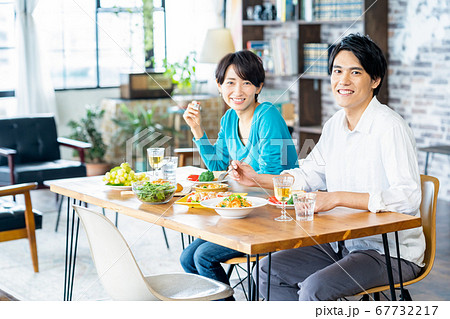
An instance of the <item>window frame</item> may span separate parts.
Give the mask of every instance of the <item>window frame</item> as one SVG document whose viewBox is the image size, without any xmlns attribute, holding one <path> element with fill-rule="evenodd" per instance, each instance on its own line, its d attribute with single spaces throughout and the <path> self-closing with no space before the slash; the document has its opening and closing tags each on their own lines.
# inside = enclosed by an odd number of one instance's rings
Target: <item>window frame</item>
<svg viewBox="0 0 450 319">
<path fill-rule="evenodd" d="M 101 7 L 101 0 L 96 0 L 95 13 L 95 45 L 96 55 L 95 59 L 96 67 L 95 66 L 96 74 L 96 85 L 91 87 L 63 88 L 58 88 L 54 91 L 81 90 L 108 89 L 114 88 L 118 88 L 120 85 L 114 86 L 100 86 L 100 68 L 99 45 L 99 28 L 98 24 L 99 14 L 104 13 L 109 13 L 130 12 L 135 13 L 142 12 L 142 8 L 136 7 Z M 165 0 L 161 0 L 161 6 L 154 7 L 154 11 L 162 11 L 164 15 L 164 49 L 165 57 L 167 60 L 167 40 L 166 17 L 166 9 Z M 0 98 L 9 97 L 15 97 L 15 90 L 5 91 L 0 91 Z M 0 50 L 5 49 L 14 49 L 17 47 L 0 47 Z M 148 61 L 144 61 L 144 65 L 146 65 Z M 148 56 L 146 51 L 145 56 L 146 58 Z M 64 78 L 68 77 L 64 74 Z M 16 12 L 14 18 L 16 18 Z"/>
</svg>

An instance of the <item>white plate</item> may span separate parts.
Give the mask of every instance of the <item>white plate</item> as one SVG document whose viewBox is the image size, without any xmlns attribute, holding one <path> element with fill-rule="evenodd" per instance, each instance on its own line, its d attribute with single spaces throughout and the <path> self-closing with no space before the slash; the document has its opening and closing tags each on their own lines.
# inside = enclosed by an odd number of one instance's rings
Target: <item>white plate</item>
<svg viewBox="0 0 450 319">
<path fill-rule="evenodd" d="M 265 199 L 257 197 L 245 196 L 248 201 L 252 203 L 252 207 L 232 208 L 221 208 L 215 206 L 225 198 L 214 198 L 207 200 L 201 202 L 200 204 L 205 207 L 213 209 L 220 215 L 224 218 L 234 219 L 243 218 L 249 215 L 250 212 L 256 208 L 261 207 L 266 205 L 268 201 Z"/>
<path fill-rule="evenodd" d="M 278 208 L 282 208 L 282 204 L 276 204 L 270 201 L 267 201 L 269 205 L 276 206 Z M 287 209 L 294 209 L 294 204 L 286 204 L 285 207 Z"/>
<path fill-rule="evenodd" d="M 124 191 L 125 190 L 132 190 L 132 186 L 118 186 L 108 185 L 104 185 L 107 189 L 112 190 Z"/>
</svg>

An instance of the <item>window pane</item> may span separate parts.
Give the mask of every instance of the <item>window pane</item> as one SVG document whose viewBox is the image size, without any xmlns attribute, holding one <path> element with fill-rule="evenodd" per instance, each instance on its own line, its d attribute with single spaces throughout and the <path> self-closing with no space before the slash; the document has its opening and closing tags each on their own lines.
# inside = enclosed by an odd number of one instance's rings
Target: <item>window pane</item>
<svg viewBox="0 0 450 319">
<path fill-rule="evenodd" d="M 130 13 L 126 12 L 116 13 L 104 13 L 98 14 L 99 24 L 99 52 L 100 86 L 116 86 L 120 84 L 120 73 L 133 72 L 142 72 L 145 70 L 144 63 L 144 45 L 143 22 L 142 13 Z"/>
<path fill-rule="evenodd" d="M 14 22 L 14 4 L 0 4 L 0 47 L 12 47 L 15 45 Z"/>
<path fill-rule="evenodd" d="M 164 17 L 165 15 L 163 11 L 155 11 L 153 15 L 153 34 L 154 54 L 155 68 L 163 68 L 163 61 L 166 57 L 165 55 L 166 45 L 165 41 Z"/>
<path fill-rule="evenodd" d="M 124 8 L 142 7 L 142 0 L 102 0 L 100 2 L 100 6 L 103 8 L 126 7 Z"/>
<path fill-rule="evenodd" d="M 0 91 L 10 91 L 15 90 L 16 83 L 17 79 L 16 58 L 15 49 L 0 49 L 0 76 Z"/>
</svg>

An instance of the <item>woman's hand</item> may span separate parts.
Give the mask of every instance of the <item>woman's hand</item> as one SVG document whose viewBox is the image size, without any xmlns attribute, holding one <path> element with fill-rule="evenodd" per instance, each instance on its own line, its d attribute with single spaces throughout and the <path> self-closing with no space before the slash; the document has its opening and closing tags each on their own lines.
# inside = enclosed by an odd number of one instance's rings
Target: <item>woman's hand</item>
<svg viewBox="0 0 450 319">
<path fill-rule="evenodd" d="M 196 101 L 192 101 L 192 102 L 188 104 L 188 106 L 183 115 L 183 117 L 187 124 L 189 125 L 194 136 L 197 140 L 203 136 L 203 130 L 201 127 L 201 122 L 200 103 Z"/>
<path fill-rule="evenodd" d="M 231 163 L 229 168 L 230 168 L 234 169 L 229 173 L 230 178 L 231 178 L 236 181 L 245 186 L 258 186 L 256 180 L 258 176 L 258 175 L 252 167 L 248 164 L 244 162 L 233 160 Z"/>
</svg>

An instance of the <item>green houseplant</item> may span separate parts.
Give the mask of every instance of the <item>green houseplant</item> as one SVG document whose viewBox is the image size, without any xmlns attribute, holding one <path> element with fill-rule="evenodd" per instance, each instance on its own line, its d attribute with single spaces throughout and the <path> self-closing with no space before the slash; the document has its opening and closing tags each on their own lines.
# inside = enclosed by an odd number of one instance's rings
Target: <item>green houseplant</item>
<svg viewBox="0 0 450 319">
<path fill-rule="evenodd" d="M 174 93 L 179 94 L 192 94 L 194 90 L 196 83 L 196 52 L 192 51 L 184 58 L 182 62 L 178 62 L 171 64 L 165 59 L 163 63 L 166 70 L 164 73 L 172 78 L 172 82 L 176 87 Z"/>
<path fill-rule="evenodd" d="M 137 105 L 134 109 L 130 108 L 125 104 L 121 104 L 119 114 L 111 120 L 116 124 L 118 128 L 115 134 L 115 144 L 125 146 L 128 141 L 135 136 L 137 136 L 145 130 L 147 130 L 146 134 L 159 133 L 151 138 L 153 139 L 163 141 L 163 138 L 167 136 L 173 137 L 179 133 L 173 129 L 155 121 L 153 108 L 148 110 L 141 105 Z M 134 151 L 131 165 L 139 170 L 145 170 L 146 153 L 142 150 L 139 150 L 145 158 L 141 159 L 141 163 L 134 163 L 138 160 Z M 167 143 L 172 147 L 173 139 L 170 139 Z M 140 165 L 144 167 L 136 167 L 136 164 Z M 147 147 L 149 145 L 143 145 Z"/>
<path fill-rule="evenodd" d="M 107 147 L 103 141 L 101 131 L 98 130 L 99 124 L 103 116 L 104 112 L 100 107 L 92 105 L 85 106 L 86 112 L 84 116 L 79 121 L 72 120 L 67 123 L 72 132 L 69 136 L 69 138 L 85 142 L 91 143 L 92 147 L 86 150 L 85 154 L 87 173 L 88 176 L 104 174 L 111 166 L 109 163 L 105 163 L 104 158 L 107 148 Z"/>
</svg>

